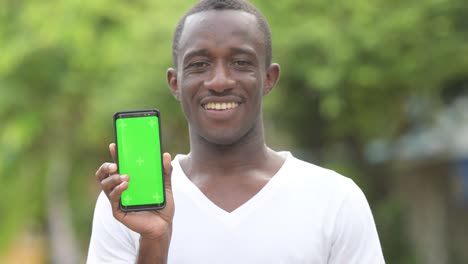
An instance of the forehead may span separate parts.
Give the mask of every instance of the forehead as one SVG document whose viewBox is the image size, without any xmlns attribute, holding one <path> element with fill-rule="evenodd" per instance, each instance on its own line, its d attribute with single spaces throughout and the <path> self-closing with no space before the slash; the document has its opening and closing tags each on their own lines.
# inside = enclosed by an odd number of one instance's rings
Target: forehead
<svg viewBox="0 0 468 264">
<path fill-rule="evenodd" d="M 179 41 L 179 52 L 182 56 L 187 50 L 208 44 L 218 47 L 225 46 L 247 45 L 254 49 L 258 53 L 264 53 L 264 47 L 263 34 L 259 27 L 256 17 L 249 13 L 237 10 L 211 10 L 196 13 L 187 17 L 185 21 L 184 28 Z"/>
</svg>

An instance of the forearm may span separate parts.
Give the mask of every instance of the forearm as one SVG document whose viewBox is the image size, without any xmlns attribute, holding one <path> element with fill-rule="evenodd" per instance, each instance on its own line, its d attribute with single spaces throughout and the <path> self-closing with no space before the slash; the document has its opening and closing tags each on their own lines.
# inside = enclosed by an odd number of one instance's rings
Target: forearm
<svg viewBox="0 0 468 264">
<path fill-rule="evenodd" d="M 168 234 L 161 237 L 157 239 L 152 239 L 148 238 L 140 237 L 140 244 L 138 256 L 137 261 L 138 264 L 145 264 L 149 263 L 154 264 L 166 264 L 167 262 L 169 248 L 170 242 L 170 236 L 171 238 L 170 231 Z"/>
</svg>

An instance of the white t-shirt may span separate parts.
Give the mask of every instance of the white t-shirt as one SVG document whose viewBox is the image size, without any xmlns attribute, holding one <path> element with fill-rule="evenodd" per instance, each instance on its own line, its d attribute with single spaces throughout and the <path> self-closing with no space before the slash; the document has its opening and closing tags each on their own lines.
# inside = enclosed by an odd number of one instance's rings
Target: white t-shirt
<svg viewBox="0 0 468 264">
<path fill-rule="evenodd" d="M 173 161 L 172 185 L 176 209 L 173 222 L 173 231 L 169 251 L 168 262 L 177 264 L 181 263 L 264 264 L 280 263 L 341 264 L 347 263 L 374 264 L 384 263 L 381 247 L 371 211 L 363 193 L 353 181 L 334 172 L 294 158 L 289 152 L 281 152 L 287 160 L 277 173 L 255 196 L 235 210 L 229 213 L 215 205 L 187 178 L 179 164 L 180 154 Z M 138 253 L 139 235 L 125 227 L 112 216 L 110 203 L 102 192 L 97 201 L 94 215 L 92 232 L 87 263 L 134 263 Z"/>
</svg>

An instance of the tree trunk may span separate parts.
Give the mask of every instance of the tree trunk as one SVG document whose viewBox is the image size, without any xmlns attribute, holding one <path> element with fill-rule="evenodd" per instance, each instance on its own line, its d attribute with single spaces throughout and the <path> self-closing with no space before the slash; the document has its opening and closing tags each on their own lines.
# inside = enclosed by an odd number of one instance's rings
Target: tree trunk
<svg viewBox="0 0 468 264">
<path fill-rule="evenodd" d="M 57 264 L 61 263 L 72 264 L 79 263 L 79 251 L 72 226 L 72 220 L 67 193 L 66 194 L 67 184 L 67 180 L 70 174 L 69 161 L 66 150 L 62 147 L 58 146 L 58 141 L 50 146 L 54 146 L 49 157 L 49 169 L 46 190 L 48 214 L 48 226 L 50 249 L 50 263 Z"/>
</svg>

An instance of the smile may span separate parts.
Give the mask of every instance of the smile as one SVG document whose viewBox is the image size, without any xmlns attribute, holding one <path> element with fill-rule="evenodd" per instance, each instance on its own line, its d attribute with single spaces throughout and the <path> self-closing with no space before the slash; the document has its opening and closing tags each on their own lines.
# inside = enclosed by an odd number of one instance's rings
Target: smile
<svg viewBox="0 0 468 264">
<path fill-rule="evenodd" d="M 235 102 L 226 102 L 220 103 L 216 102 L 211 102 L 204 104 L 203 107 L 206 110 L 225 110 L 237 108 L 239 105 L 239 103 Z"/>
</svg>

